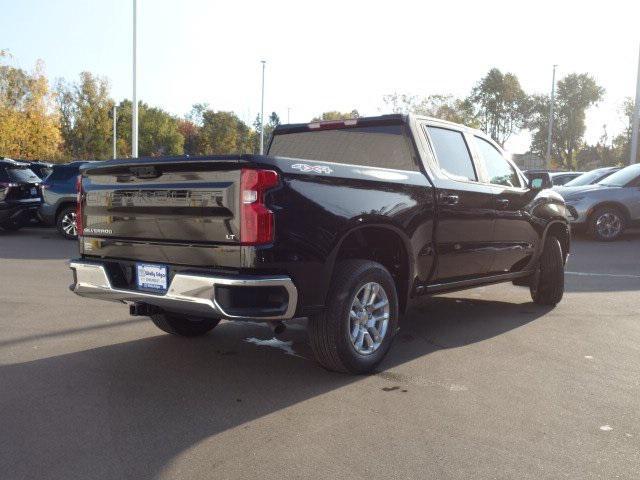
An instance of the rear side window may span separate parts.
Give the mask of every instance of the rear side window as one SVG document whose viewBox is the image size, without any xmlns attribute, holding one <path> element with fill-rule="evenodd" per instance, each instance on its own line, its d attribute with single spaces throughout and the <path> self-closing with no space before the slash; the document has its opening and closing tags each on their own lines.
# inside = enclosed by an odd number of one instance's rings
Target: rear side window
<svg viewBox="0 0 640 480">
<path fill-rule="evenodd" d="M 305 159 L 334 163 L 418 171 L 417 161 L 413 154 L 413 149 L 409 139 L 405 133 L 402 125 L 387 125 L 383 126 L 373 126 L 277 134 L 273 138 L 268 155 Z"/>
<path fill-rule="evenodd" d="M 6 169 L 9 179 L 9 181 L 25 183 L 38 183 L 42 180 L 28 168 L 10 168 L 12 167 Z"/>
<path fill-rule="evenodd" d="M 68 181 L 70 179 L 77 176 L 79 172 L 79 168 L 67 167 L 57 167 L 59 168 L 54 168 L 52 173 L 46 178 L 49 183 L 56 183 Z"/>
<path fill-rule="evenodd" d="M 443 128 L 428 126 L 427 130 L 433 144 L 439 166 L 442 171 L 452 178 L 458 180 L 469 180 L 476 181 L 477 177 L 470 153 L 462 133 L 457 131 Z"/>
<path fill-rule="evenodd" d="M 488 177 L 489 183 L 499 185 L 514 187 L 521 187 L 520 180 L 516 171 L 497 149 L 490 143 L 479 137 L 474 137 L 476 145 L 485 164 Z"/>
</svg>

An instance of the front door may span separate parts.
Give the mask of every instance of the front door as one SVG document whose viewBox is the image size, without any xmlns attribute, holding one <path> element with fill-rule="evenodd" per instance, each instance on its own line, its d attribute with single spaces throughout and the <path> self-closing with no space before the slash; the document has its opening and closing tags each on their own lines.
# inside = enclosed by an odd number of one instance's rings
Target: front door
<svg viewBox="0 0 640 480">
<path fill-rule="evenodd" d="M 493 246 L 494 256 L 489 273 L 496 274 L 520 271 L 526 266 L 534 253 L 539 236 L 526 208 L 533 197 L 532 193 L 524 183 L 521 177 L 513 166 L 495 146 L 485 139 L 474 135 L 473 140 L 477 152 L 483 165 L 487 183 L 493 187 L 493 199 L 495 207 L 495 222 Z"/>
</svg>

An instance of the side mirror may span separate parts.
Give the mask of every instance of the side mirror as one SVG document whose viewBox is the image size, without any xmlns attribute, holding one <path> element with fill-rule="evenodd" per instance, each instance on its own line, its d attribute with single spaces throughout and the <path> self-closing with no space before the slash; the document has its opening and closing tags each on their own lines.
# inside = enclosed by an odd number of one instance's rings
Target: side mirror
<svg viewBox="0 0 640 480">
<path fill-rule="evenodd" d="M 551 188 L 553 185 L 550 176 L 548 172 L 527 172 L 526 175 L 529 180 L 529 188 L 536 191 Z"/>
</svg>

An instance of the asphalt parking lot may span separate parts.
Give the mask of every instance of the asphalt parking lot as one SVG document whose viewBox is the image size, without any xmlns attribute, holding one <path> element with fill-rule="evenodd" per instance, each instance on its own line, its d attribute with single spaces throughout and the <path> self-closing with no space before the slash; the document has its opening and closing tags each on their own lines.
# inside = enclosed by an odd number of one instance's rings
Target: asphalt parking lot
<svg viewBox="0 0 640 480">
<path fill-rule="evenodd" d="M 0 479 L 130 479 L 153 478 L 225 479 L 276 478 L 484 479 L 637 478 L 640 474 L 640 233 L 628 233 L 621 242 L 603 244 L 577 239 L 567 267 L 565 300 L 553 310 L 532 305 L 527 289 L 506 285 L 484 287 L 426 301 L 407 315 L 390 354 L 376 375 L 356 377 L 327 372 L 312 362 L 303 322 L 295 323 L 276 341 L 268 327 L 258 324 L 223 323 L 203 339 L 180 339 L 162 333 L 147 320 L 129 316 L 125 306 L 78 298 L 67 290 L 71 277 L 65 261 L 75 255 L 76 244 L 59 238 L 53 230 L 33 228 L 14 233 L 0 232 Z"/>
</svg>

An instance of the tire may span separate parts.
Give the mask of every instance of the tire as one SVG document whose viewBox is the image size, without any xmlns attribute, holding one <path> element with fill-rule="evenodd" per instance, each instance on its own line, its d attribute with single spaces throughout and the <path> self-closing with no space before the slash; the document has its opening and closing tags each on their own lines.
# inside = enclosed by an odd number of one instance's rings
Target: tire
<svg viewBox="0 0 640 480">
<path fill-rule="evenodd" d="M 588 231 L 591 238 L 598 241 L 614 241 L 620 238 L 626 226 L 625 215 L 617 207 L 603 207 L 598 209 L 590 216 L 588 224 Z"/>
<path fill-rule="evenodd" d="M 531 296 L 534 302 L 539 305 L 554 306 L 562 299 L 564 291 L 564 263 L 562 249 L 560 242 L 556 236 L 550 236 L 546 239 L 543 251 L 540 258 L 538 267 L 532 278 L 530 288 Z"/>
<path fill-rule="evenodd" d="M 23 224 L 19 222 L 12 221 L 8 221 L 6 222 L 0 223 L 0 228 L 6 231 L 16 231 L 22 228 Z"/>
<path fill-rule="evenodd" d="M 60 235 L 69 240 L 73 240 L 77 239 L 76 220 L 76 206 L 67 206 L 62 209 L 58 215 L 56 219 L 56 228 Z"/>
<path fill-rule="evenodd" d="M 341 262 L 336 266 L 327 299 L 325 312 L 309 318 L 309 334 L 311 345 L 317 361 L 328 370 L 360 374 L 371 372 L 382 360 L 388 351 L 397 330 L 399 313 L 396 287 L 393 279 L 387 269 L 379 263 L 366 260 L 350 260 Z M 357 306 L 368 302 L 370 308 L 364 310 Z M 367 284 L 369 288 L 367 297 Z"/>
<path fill-rule="evenodd" d="M 186 337 L 195 337 L 204 335 L 216 327 L 221 319 L 215 319 L 186 316 L 166 312 L 149 316 L 153 322 L 158 328 L 167 333 L 174 335 Z"/>
</svg>

